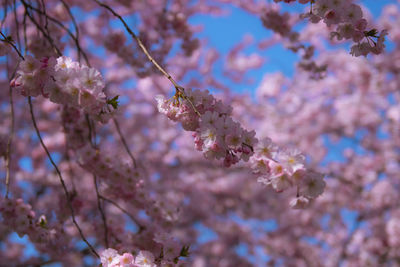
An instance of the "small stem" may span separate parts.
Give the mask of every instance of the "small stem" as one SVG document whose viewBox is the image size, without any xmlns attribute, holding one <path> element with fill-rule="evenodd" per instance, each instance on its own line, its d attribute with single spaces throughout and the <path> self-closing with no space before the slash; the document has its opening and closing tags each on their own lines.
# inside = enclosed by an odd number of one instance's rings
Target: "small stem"
<svg viewBox="0 0 400 267">
<path fill-rule="evenodd" d="M 87 67 L 91 67 L 89 60 L 86 54 L 82 49 L 79 42 L 79 32 L 78 27 L 74 18 L 75 17 L 71 17 L 71 18 L 76 29 L 76 36 L 61 22 L 55 18 L 47 14 L 45 14 L 39 9 L 26 3 L 26 6 L 33 10 L 42 15 L 45 15 L 49 20 L 53 22 L 61 28 L 65 30 L 68 34 L 74 41 L 78 51 L 78 58 L 82 54 L 86 63 Z M 69 16 L 72 16 L 72 12 L 71 15 Z"/>
<path fill-rule="evenodd" d="M 5 39 L 0 41 L 3 41 L 9 44 L 10 44 L 17 53 L 22 60 L 24 60 L 24 58 L 16 46 L 10 41 L 8 39 L 4 34 L 0 31 L 1 36 Z"/>
<path fill-rule="evenodd" d="M 0 31 L 3 27 L 3 26 L 8 14 L 8 0 L 6 0 L 4 4 L 3 5 L 3 9 L 4 7 L 3 11 L 4 15 L 3 13 L 4 16 L 1 21 L 0 27 Z"/>
<path fill-rule="evenodd" d="M 64 180 L 60 171 L 49 152 L 47 147 L 44 143 L 39 130 L 37 126 L 36 120 L 34 114 L 31 96 L 28 96 L 28 100 L 30 111 L 32 121 L 38 138 L 41 144 L 47 155 L 47 156 L 55 170 L 59 178 L 61 184 L 63 188 L 65 195 L 67 199 L 67 203 L 71 213 L 72 220 L 78 231 L 82 239 L 87 245 L 93 254 L 94 254 L 99 258 L 100 258 L 99 254 L 96 251 L 92 246 L 87 240 L 84 235 L 81 229 L 76 220 L 74 211 L 71 203 L 70 200 L 71 199 Z"/>
<path fill-rule="evenodd" d="M 95 147 L 94 142 L 92 140 L 93 133 L 92 126 L 90 119 L 88 114 L 85 114 L 85 117 L 89 132 L 88 133 L 88 138 L 89 142 L 94 149 Z"/>
<path fill-rule="evenodd" d="M 140 39 L 130 28 L 122 17 L 117 13 L 109 6 L 97 0 L 92 0 L 94 1 L 101 6 L 108 10 L 116 17 L 121 21 L 127 31 L 137 43 L 139 47 L 143 52 L 149 60 L 175 87 L 177 94 L 181 94 L 183 98 L 189 102 L 197 115 L 200 116 L 202 115 L 199 113 L 190 99 L 188 99 L 184 93 L 184 88 L 176 83 L 176 82 L 172 77 L 151 55 Z"/>
<path fill-rule="evenodd" d="M 50 36 L 50 33 L 48 27 L 48 18 L 46 10 L 46 6 L 45 5 L 44 0 L 41 0 L 41 4 L 43 8 L 43 12 L 45 16 L 45 25 L 44 27 L 48 35 Z"/>
<path fill-rule="evenodd" d="M 14 20 L 16 29 L 17 43 L 18 46 L 20 50 L 21 48 L 21 43 L 19 29 L 19 23 L 17 14 L 16 5 L 16 0 L 13 0 L 13 8 Z"/>
<path fill-rule="evenodd" d="M 75 29 L 76 35 L 76 37 L 74 38 L 76 45 L 78 49 L 78 60 L 80 63 L 81 55 L 82 54 L 83 54 L 84 57 L 87 65 L 90 67 L 89 61 L 86 55 L 87 54 L 82 53 L 83 51 L 81 50 L 79 42 L 79 30 L 78 25 L 72 13 L 68 4 L 63 0 L 60 0 L 67 11 L 70 17 Z"/>
<path fill-rule="evenodd" d="M 133 222 L 139 227 L 139 232 L 140 232 L 147 228 L 146 227 L 140 224 L 135 217 L 128 212 L 128 211 L 123 208 L 117 203 L 116 202 L 101 195 L 100 194 L 100 198 L 101 198 L 106 201 L 109 202 L 115 206 L 119 209 L 129 217 L 130 217 Z"/>
<path fill-rule="evenodd" d="M 100 198 L 100 194 L 98 188 L 97 181 L 97 177 L 98 176 L 94 175 L 94 183 L 96 191 L 97 201 L 98 208 L 100 212 L 102 218 L 104 229 L 104 235 L 106 247 L 109 247 L 108 236 L 108 230 L 106 218 L 105 213 L 101 204 Z"/>
<path fill-rule="evenodd" d="M 31 7 L 23 0 L 21 0 L 21 3 L 24 5 L 26 12 L 25 12 L 28 17 L 29 17 L 33 24 L 35 24 L 36 27 L 43 35 L 49 42 L 56 52 L 58 56 L 62 56 L 62 53 L 54 43 L 53 39 L 47 34 L 33 17 L 28 11 L 28 7 L 29 8 Z"/>
<path fill-rule="evenodd" d="M 10 109 L 11 121 L 11 130 L 9 138 L 7 142 L 6 159 L 6 189 L 5 198 L 8 199 L 9 191 L 10 180 L 10 176 L 11 152 L 11 146 L 14 135 L 15 129 L 14 131 L 15 125 L 15 115 L 14 113 L 13 94 L 11 86 L 9 86 Z M 11 76 L 10 78 L 9 76 L 9 81 L 11 81 L 15 75 L 18 65 L 17 65 Z M 8 70 L 8 56 L 7 59 L 7 73 L 9 73 Z"/>
<path fill-rule="evenodd" d="M 113 117 L 113 121 L 118 133 L 121 140 L 124 146 L 124 147 L 131 159 L 136 170 L 137 167 L 137 164 L 135 159 L 129 148 L 129 147 L 121 131 L 118 121 L 114 118 Z"/>
<path fill-rule="evenodd" d="M 175 81 L 170 74 L 159 65 L 150 54 L 147 49 L 142 42 L 138 37 L 130 28 L 121 16 L 117 13 L 109 6 L 105 4 L 104 4 L 97 0 L 92 0 L 94 1 L 101 6 L 108 10 L 116 17 L 121 21 L 125 28 L 137 43 L 140 48 L 144 53 L 152 64 L 176 87 L 174 88 L 181 88 Z"/>
</svg>

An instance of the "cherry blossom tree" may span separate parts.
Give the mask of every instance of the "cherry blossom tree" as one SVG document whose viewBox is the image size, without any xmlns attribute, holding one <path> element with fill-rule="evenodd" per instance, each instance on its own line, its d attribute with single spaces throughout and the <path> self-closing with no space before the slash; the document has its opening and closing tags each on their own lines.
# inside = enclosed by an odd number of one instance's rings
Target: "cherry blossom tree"
<svg viewBox="0 0 400 267">
<path fill-rule="evenodd" d="M 400 4 L 394 0 L 387 4 L 378 18 L 374 18 L 361 1 L 341 0 L 253 0 L 217 1 L 151 0 L 147 1 L 75 0 L 1 0 L 0 55 L 1 80 L 0 101 L 0 171 L 1 177 L 0 222 L 0 266 L 124 266 L 400 266 L 400 212 L 398 208 L 400 161 L 400 48 Z M 259 19 L 265 30 L 265 37 L 258 42 L 246 37 L 223 55 L 197 36 L 201 29 L 189 21 L 198 14 L 222 16 L 232 7 L 237 8 Z M 277 43 L 298 56 L 293 77 L 280 73 L 265 73 L 260 84 L 251 84 L 256 95 L 235 92 L 225 83 L 226 79 L 238 83 L 248 81 L 249 70 L 262 68 L 267 62 L 261 54 Z M 251 54 L 244 52 L 251 43 L 257 45 L 257 51 Z M 295 6 L 300 12 L 285 12 L 286 8 Z M 34 252 L 27 256 L 28 244 L 34 246 Z M 224 79 L 216 73 L 215 68 L 222 68 Z M 24 243 L 18 242 L 16 236 L 27 238 Z"/>
</svg>

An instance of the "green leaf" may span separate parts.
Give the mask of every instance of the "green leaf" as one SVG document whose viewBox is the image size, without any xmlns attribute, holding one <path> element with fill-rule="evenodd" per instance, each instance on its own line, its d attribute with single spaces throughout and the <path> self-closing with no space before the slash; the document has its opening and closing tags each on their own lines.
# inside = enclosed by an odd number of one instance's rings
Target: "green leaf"
<svg viewBox="0 0 400 267">
<path fill-rule="evenodd" d="M 7 36 L 6 39 L 6 41 L 10 43 L 14 43 L 14 39 L 13 41 L 12 36 Z"/>
<path fill-rule="evenodd" d="M 367 31 L 364 32 L 365 36 L 378 37 L 376 36 L 378 32 L 377 31 L 376 29 L 371 29 L 373 30 Z"/>
<path fill-rule="evenodd" d="M 109 99 L 107 100 L 107 104 L 111 105 L 114 109 L 118 109 L 117 108 L 119 104 L 118 100 L 119 96 L 120 95 L 117 95 L 111 99 Z"/>
<path fill-rule="evenodd" d="M 180 252 L 180 256 L 183 257 L 188 257 L 189 255 L 189 253 L 190 245 L 186 246 L 183 246 Z"/>
<path fill-rule="evenodd" d="M 47 224 L 46 220 L 42 218 L 41 218 L 39 222 L 39 226 L 43 228 L 45 228 Z"/>
</svg>

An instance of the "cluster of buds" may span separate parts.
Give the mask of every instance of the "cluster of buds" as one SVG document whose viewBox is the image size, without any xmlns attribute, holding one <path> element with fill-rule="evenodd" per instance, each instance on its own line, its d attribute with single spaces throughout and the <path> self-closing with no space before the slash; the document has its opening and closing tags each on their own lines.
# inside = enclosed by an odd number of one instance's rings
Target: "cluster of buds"
<svg viewBox="0 0 400 267">
<path fill-rule="evenodd" d="M 122 266 L 127 267 L 154 267 L 158 266 L 154 263 L 155 257 L 151 252 L 147 251 L 140 251 L 136 257 L 129 253 L 125 253 L 121 255 L 115 250 L 110 247 L 102 252 L 100 256 L 102 267 L 118 267 Z"/>
<path fill-rule="evenodd" d="M 188 131 L 193 131 L 194 141 L 196 149 L 202 152 L 207 159 L 224 159 L 224 165 L 228 167 L 242 160 L 247 162 L 250 158 L 253 173 L 258 175 L 258 182 L 269 185 L 277 192 L 281 192 L 289 188 L 297 187 L 297 197 L 290 205 L 295 208 L 305 208 L 311 200 L 319 196 L 324 191 L 325 185 L 322 174 L 317 173 L 307 170 L 305 166 L 305 158 L 298 150 L 282 149 L 267 138 L 260 142 L 255 137 L 255 131 L 248 131 L 242 128 L 240 124 L 231 119 L 231 108 L 218 101 L 206 91 L 192 90 L 179 91 L 172 100 L 165 100 L 163 96 L 156 96 L 159 112 L 164 114 L 170 119 L 181 123 L 183 128 Z"/>
<path fill-rule="evenodd" d="M 255 131 L 247 131 L 237 122 L 233 121 L 230 115 L 232 110 L 230 107 L 226 106 L 219 100 L 217 100 L 207 91 L 194 90 L 188 89 L 184 91 L 182 89 L 175 95 L 173 100 L 165 100 L 163 96 L 159 95 L 156 97 L 159 112 L 164 114 L 170 119 L 181 123 L 183 128 L 188 131 L 193 131 L 194 140 L 196 149 L 203 152 L 204 156 L 209 159 L 224 159 L 224 165 L 228 167 L 242 160 L 247 161 L 254 153 L 253 148 L 257 141 L 255 137 Z"/>
<path fill-rule="evenodd" d="M 173 240 L 169 238 L 165 239 L 165 236 L 157 237 L 153 240 L 158 243 L 162 241 L 163 247 L 161 255 L 156 258 L 153 253 L 149 251 L 143 250 L 133 253 L 127 253 L 119 254 L 118 251 L 112 248 L 109 248 L 101 252 L 100 256 L 102 267 L 163 267 L 182 266 L 178 264 L 180 257 L 187 257 L 189 254 L 189 247 L 187 246 L 180 247 L 177 242 L 170 242 Z"/>
<path fill-rule="evenodd" d="M 365 56 L 371 53 L 378 54 L 382 53 L 384 47 L 384 41 L 387 31 L 383 29 L 379 35 L 377 29 L 367 29 L 368 24 L 366 19 L 363 17 L 363 13 L 361 7 L 350 0 L 298 0 L 299 3 L 304 4 L 310 4 L 311 6 L 310 12 L 301 15 L 302 18 L 308 18 L 313 23 L 317 23 L 322 20 L 328 27 L 335 26 L 335 30 L 331 32 L 331 38 L 351 40 L 355 43 L 351 48 L 351 54 L 354 56 Z M 282 35 L 286 35 L 290 32 L 290 28 L 284 22 L 284 16 L 279 15 L 275 12 L 269 11 L 262 18 L 264 25 L 268 28 L 270 28 Z M 274 0 L 274 2 L 285 2 L 287 3 L 294 2 L 297 0 Z M 274 14 L 274 16 L 269 15 L 269 13 Z M 279 25 L 279 21 L 281 21 L 281 25 Z"/>
<path fill-rule="evenodd" d="M 52 102 L 60 104 L 69 105 L 81 109 L 88 114 L 93 115 L 101 120 L 106 120 L 102 116 L 106 114 L 110 114 L 115 110 L 116 105 L 108 100 L 103 92 L 105 84 L 99 71 L 74 61 L 70 58 L 63 56 L 56 59 L 51 57 L 38 60 L 28 55 L 20 64 L 16 79 L 11 82 L 11 86 L 16 88 L 24 96 L 35 96 L 42 95 L 49 98 Z"/>
<path fill-rule="evenodd" d="M 17 233 L 19 237 L 23 237 L 24 235 L 28 235 L 31 242 L 32 242 L 39 246 L 49 244 L 51 241 L 54 245 L 57 241 L 56 237 L 57 233 L 55 229 L 50 229 L 47 224 L 47 218 L 43 215 L 38 218 L 37 219 L 36 214 L 32 209 L 31 205 L 27 204 L 20 198 L 17 199 L 4 199 L 0 201 L 0 214 L 3 219 L 2 224 L 10 229 L 12 229 Z"/>
<path fill-rule="evenodd" d="M 258 143 L 255 149 L 255 153 L 251 160 L 253 173 L 258 175 L 258 181 L 261 183 L 272 187 L 275 191 L 280 192 L 292 187 L 297 187 L 297 197 L 289 204 L 294 208 L 303 208 L 307 206 L 311 200 L 322 194 L 326 185 L 323 179 L 323 175 L 318 173 L 307 170 L 305 166 L 305 157 L 297 149 L 283 149 L 274 144 L 269 138 L 267 138 Z"/>
</svg>

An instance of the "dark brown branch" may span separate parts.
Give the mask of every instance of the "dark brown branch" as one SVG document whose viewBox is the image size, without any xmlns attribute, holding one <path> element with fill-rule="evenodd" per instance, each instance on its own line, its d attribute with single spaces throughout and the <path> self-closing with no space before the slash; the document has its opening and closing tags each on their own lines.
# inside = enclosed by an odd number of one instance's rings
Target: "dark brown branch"
<svg viewBox="0 0 400 267">
<path fill-rule="evenodd" d="M 75 42 L 78 49 L 78 60 L 80 63 L 80 58 L 81 54 L 84 56 L 86 63 L 90 68 L 90 64 L 88 59 L 86 55 L 82 50 L 79 43 L 79 28 L 74 16 L 73 15 L 68 4 L 63 0 L 60 0 L 67 11 L 75 28 L 76 36 L 77 37 L 73 38 Z M 61 25 L 63 25 L 62 23 Z"/>
<path fill-rule="evenodd" d="M 133 155 L 130 150 L 128 145 L 121 131 L 118 121 L 114 118 L 113 117 L 113 121 L 118 133 L 122 143 L 123 143 L 124 147 L 131 159 L 136 170 L 137 166 L 137 163 Z"/>
<path fill-rule="evenodd" d="M 21 42 L 19 30 L 19 23 L 17 14 L 16 5 L 16 0 L 13 0 L 13 8 L 14 20 L 16 27 L 17 44 L 19 48 L 20 50 L 21 48 Z"/>
<path fill-rule="evenodd" d="M 0 28 L 1 31 L 3 27 L 3 26 L 8 14 L 8 0 L 6 0 L 4 4 L 3 5 L 3 9 L 4 7 L 3 11 L 4 15 L 3 13 L 4 16 L 1 21 Z"/>
<path fill-rule="evenodd" d="M 107 248 L 109 247 L 108 236 L 108 230 L 106 218 L 105 213 L 101 204 L 100 198 L 101 200 L 100 194 L 98 188 L 97 180 L 97 176 L 95 175 L 93 176 L 94 180 L 94 183 L 96 191 L 97 201 L 98 208 L 100 212 L 102 218 L 104 229 L 104 234 L 105 244 Z"/>
<path fill-rule="evenodd" d="M 119 209 L 129 217 L 139 228 L 138 232 L 140 232 L 147 228 L 146 227 L 140 224 L 135 217 L 128 212 L 128 211 L 123 208 L 117 203 L 116 202 L 101 195 L 100 194 L 100 198 L 101 198 L 106 201 L 109 202 Z"/>
<path fill-rule="evenodd" d="M 97 0 L 92 0 L 94 1 L 99 5 L 110 11 L 111 13 L 121 21 L 127 31 L 137 43 L 140 48 L 144 53 L 152 64 L 169 80 L 171 81 L 171 82 L 177 89 L 182 87 L 178 85 L 169 73 L 156 62 L 142 42 L 138 37 L 130 28 L 122 17 L 117 13 L 109 6 Z"/>
<path fill-rule="evenodd" d="M 65 182 L 59 169 L 57 165 L 54 161 L 48 150 L 46 145 L 44 143 L 39 130 L 37 126 L 36 120 L 34 114 L 31 96 L 28 96 L 28 100 L 30 111 L 32 121 L 38 138 L 41 144 L 47 155 L 47 156 L 55 170 L 59 178 L 61 184 L 63 188 L 65 195 L 67 199 L 67 203 L 71 213 L 71 217 L 74 224 L 79 232 L 80 235 L 82 239 L 87 245 L 93 254 L 94 254 L 99 258 L 100 258 L 99 254 L 96 251 L 92 246 L 87 240 L 84 235 L 81 229 L 76 220 L 74 211 L 70 199 L 71 201 L 70 195 L 66 186 Z"/>
<path fill-rule="evenodd" d="M 14 111 L 13 94 L 11 86 L 9 86 L 10 109 L 11 121 L 11 129 L 9 138 L 7 142 L 6 155 L 6 189 L 5 198 L 7 199 L 9 194 L 10 176 L 11 153 L 11 149 L 12 141 L 14 136 L 15 128 L 15 116 Z M 18 64 L 9 78 L 9 82 L 10 81 L 14 78 L 17 68 Z M 7 73 L 9 73 L 8 68 L 8 64 L 7 65 Z M 7 62 L 8 62 L 8 58 L 7 57 Z"/>
<path fill-rule="evenodd" d="M 6 36 L 0 31 L 1 36 L 5 39 L 1 40 L 2 41 L 7 43 L 13 47 L 13 48 L 17 53 L 22 60 L 24 60 L 24 57 L 23 56 L 18 49 L 9 39 L 10 38 L 6 38 L 8 37 Z"/>
<path fill-rule="evenodd" d="M 26 3 L 26 6 L 38 13 L 45 16 L 51 21 L 53 22 L 61 28 L 65 30 L 68 34 L 74 41 L 78 51 L 78 57 L 82 54 L 85 60 L 86 65 L 90 67 L 91 67 L 89 60 L 86 54 L 81 47 L 79 41 L 79 32 L 78 27 L 74 18 L 75 17 L 71 17 L 73 23 L 75 27 L 76 32 L 76 36 L 61 22 L 55 18 L 47 14 L 44 14 L 41 10 L 36 8 L 36 7 L 29 5 L 31 4 Z M 72 12 L 71 15 L 69 16 L 72 16 Z"/>
<path fill-rule="evenodd" d="M 92 0 L 94 1 L 99 5 L 110 11 L 111 13 L 121 21 L 127 31 L 137 43 L 139 47 L 146 56 L 151 63 L 174 85 L 176 91 L 176 95 L 181 97 L 190 103 L 190 104 L 195 112 L 198 116 L 202 116 L 201 115 L 195 107 L 191 100 L 187 97 L 186 96 L 184 92 L 184 88 L 176 83 L 176 82 L 168 72 L 153 58 L 149 52 L 140 39 L 130 28 L 122 17 L 117 13 L 109 6 L 97 0 Z"/>
<path fill-rule="evenodd" d="M 28 11 L 29 8 L 30 10 L 30 5 L 29 5 L 23 0 L 21 0 L 21 2 L 24 6 L 26 11 L 25 13 L 36 27 L 43 35 L 49 42 L 59 56 L 63 55 L 62 54 L 61 52 L 55 44 L 51 36 L 46 33 L 34 18 Z"/>
</svg>

